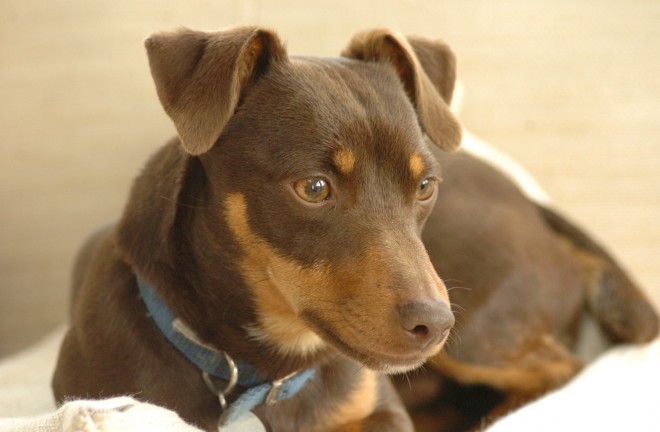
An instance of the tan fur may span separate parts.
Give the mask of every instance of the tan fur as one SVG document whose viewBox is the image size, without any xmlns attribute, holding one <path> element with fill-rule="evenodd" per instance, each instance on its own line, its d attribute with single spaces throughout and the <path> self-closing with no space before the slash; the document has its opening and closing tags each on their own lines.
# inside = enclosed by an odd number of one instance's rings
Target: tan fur
<svg viewBox="0 0 660 432">
<path fill-rule="evenodd" d="M 354 168 L 355 164 L 355 156 L 353 152 L 349 149 L 342 146 L 337 149 L 333 155 L 333 161 L 336 167 L 341 174 L 346 175 L 351 174 Z"/>
<path fill-rule="evenodd" d="M 295 353 L 301 355 L 311 354 L 325 345 L 306 325 L 298 316 L 292 299 L 297 293 L 281 289 L 274 281 L 274 272 L 288 274 L 295 279 L 318 277 L 315 271 L 305 271 L 298 265 L 280 256 L 265 242 L 259 239 L 251 230 L 248 223 L 245 197 L 239 193 L 227 197 L 224 207 L 228 225 L 246 252 L 241 261 L 244 276 L 253 288 L 259 323 L 249 329 L 251 335 L 260 339 L 265 339 L 275 343 L 278 349 L 286 353 Z"/>
<path fill-rule="evenodd" d="M 425 170 L 426 168 L 422 158 L 418 153 L 414 153 L 410 158 L 409 163 L 409 167 L 412 174 L 414 178 L 420 178 Z"/>
<path fill-rule="evenodd" d="M 340 429 L 342 432 L 362 430 L 359 424 L 360 420 L 369 417 L 374 410 L 377 402 L 377 378 L 375 373 L 367 369 L 362 369 L 359 374 L 354 380 L 359 380 L 358 385 L 331 411 L 319 421 L 319 428 L 314 430 L 319 432 Z M 338 428 L 343 425 L 348 425 L 343 428 Z"/>
<path fill-rule="evenodd" d="M 500 354 L 504 358 L 508 359 L 500 366 L 490 366 L 464 363 L 454 360 L 445 353 L 441 353 L 430 360 L 429 364 L 447 376 L 465 385 L 487 385 L 498 390 L 506 392 L 512 392 L 519 396 L 535 396 L 563 384 L 580 370 L 582 365 L 560 344 L 551 335 L 542 335 L 537 340 L 526 344 L 525 348 L 520 352 L 508 355 Z"/>
</svg>

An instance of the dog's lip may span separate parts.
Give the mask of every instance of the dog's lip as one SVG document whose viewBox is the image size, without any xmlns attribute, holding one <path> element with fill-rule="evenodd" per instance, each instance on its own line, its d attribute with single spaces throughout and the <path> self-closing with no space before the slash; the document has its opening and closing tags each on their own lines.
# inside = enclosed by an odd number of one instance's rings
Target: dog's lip
<svg viewBox="0 0 660 432">
<path fill-rule="evenodd" d="M 348 356 L 353 358 L 359 361 L 372 370 L 389 373 L 399 373 L 414 369 L 422 365 L 431 355 L 435 353 L 435 349 L 421 351 L 417 351 L 407 354 L 398 354 L 396 355 L 388 353 L 378 352 L 363 348 L 356 348 L 349 344 L 339 337 L 333 334 L 330 340 L 334 345 Z M 439 343 L 438 350 L 441 345 Z"/>
<path fill-rule="evenodd" d="M 408 355 L 399 355 L 395 356 L 390 354 L 371 352 L 366 350 L 361 353 L 357 353 L 363 363 L 368 367 L 374 370 L 390 373 L 399 373 L 414 369 L 420 366 L 427 360 L 430 355 L 426 355 L 422 352 Z"/>
<path fill-rule="evenodd" d="M 348 343 L 338 335 L 328 329 L 328 327 L 322 324 L 323 321 L 314 315 L 315 314 L 304 314 L 310 326 L 314 328 L 315 332 L 338 350 L 347 356 L 362 363 L 372 370 L 389 373 L 399 373 L 408 371 L 416 368 L 420 366 L 430 357 L 438 352 L 443 345 L 442 342 L 422 350 L 416 350 L 407 354 L 393 354 L 373 351 L 363 347 L 357 348 L 353 345 Z"/>
</svg>

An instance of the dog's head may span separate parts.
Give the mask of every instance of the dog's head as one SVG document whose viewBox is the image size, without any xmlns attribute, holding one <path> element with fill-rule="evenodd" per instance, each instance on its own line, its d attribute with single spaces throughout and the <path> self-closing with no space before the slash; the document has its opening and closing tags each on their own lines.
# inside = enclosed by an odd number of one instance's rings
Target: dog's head
<svg viewBox="0 0 660 432">
<path fill-rule="evenodd" d="M 246 27 L 213 33 L 184 30 L 153 35 L 146 42 L 151 69 L 160 100 L 177 129 L 181 146 L 189 156 L 188 170 L 195 168 L 199 208 L 188 218 L 191 234 L 178 237 L 196 243 L 189 258 L 200 272 L 212 273 L 220 261 L 239 275 L 232 283 L 241 286 L 232 295 L 251 299 L 251 322 L 244 325 L 252 337 L 284 353 L 305 356 L 332 347 L 374 369 L 392 372 L 411 369 L 439 350 L 454 322 L 445 287 L 433 268 L 419 235 L 433 205 L 440 174 L 435 160 L 425 143 L 425 136 L 447 152 L 459 147 L 460 126 L 448 109 L 455 78 L 454 57 L 445 44 L 414 38 L 405 38 L 391 31 L 377 30 L 356 35 L 340 58 L 326 59 L 289 57 L 274 32 Z M 213 294 L 204 298 L 210 308 Z"/>
</svg>

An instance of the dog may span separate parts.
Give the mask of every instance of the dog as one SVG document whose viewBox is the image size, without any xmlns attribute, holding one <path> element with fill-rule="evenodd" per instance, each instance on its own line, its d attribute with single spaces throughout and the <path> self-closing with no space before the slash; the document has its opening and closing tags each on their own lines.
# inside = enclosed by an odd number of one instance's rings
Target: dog
<svg viewBox="0 0 660 432">
<path fill-rule="evenodd" d="M 416 368 L 441 350 L 455 321 L 446 290 L 421 240 L 422 229 L 433 208 L 441 175 L 428 141 L 446 153 L 458 149 L 462 129 L 449 108 L 455 81 L 455 58 L 447 44 L 379 29 L 356 34 L 339 59 L 289 57 L 276 33 L 261 28 L 242 27 L 211 33 L 184 29 L 150 36 L 145 43 L 158 96 L 178 135 L 153 156 L 135 182 L 120 222 L 95 234 L 82 249 L 74 269 L 71 326 L 63 342 L 52 384 L 56 400 L 130 395 L 175 410 L 184 420 L 210 431 L 225 428 L 252 412 L 260 423 L 272 431 L 412 431 L 412 422 L 391 384 L 382 373 L 400 373 Z"/>
<path fill-rule="evenodd" d="M 120 223 L 96 233 L 82 249 L 74 270 L 71 328 L 63 344 L 53 382 L 56 400 L 129 394 L 177 411 L 185 420 L 209 430 L 230 426 L 251 413 L 271 430 L 413 430 L 466 430 L 564 383 L 583 366 L 573 352 L 580 322 L 592 314 L 613 343 L 648 341 L 658 333 L 658 316 L 642 293 L 615 260 L 587 234 L 556 211 L 529 198 L 501 172 L 466 152 L 456 152 L 462 133 L 449 109 L 455 82 L 455 58 L 447 44 L 376 29 L 356 35 L 339 59 L 289 58 L 274 32 L 245 26 L 212 34 L 187 30 L 154 35 L 145 42 L 159 98 L 179 135 L 155 155 L 138 178 Z M 383 373 L 402 373 L 427 361 L 424 371 L 394 378 L 399 396 Z M 443 279 L 451 290 L 451 304 Z"/>
</svg>

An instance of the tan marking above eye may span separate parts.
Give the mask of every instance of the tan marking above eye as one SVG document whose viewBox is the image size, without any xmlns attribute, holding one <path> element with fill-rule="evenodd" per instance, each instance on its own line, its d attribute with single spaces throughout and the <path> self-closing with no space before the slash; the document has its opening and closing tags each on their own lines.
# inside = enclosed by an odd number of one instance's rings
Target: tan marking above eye
<svg viewBox="0 0 660 432">
<path fill-rule="evenodd" d="M 422 157 L 419 153 L 416 152 L 412 154 L 409 160 L 409 167 L 413 178 L 420 178 L 426 169 L 426 165 Z"/>
<path fill-rule="evenodd" d="M 355 165 L 355 156 L 353 152 L 349 149 L 345 147 L 339 147 L 334 153 L 332 158 L 335 165 L 337 169 L 341 174 L 346 175 L 351 174 L 354 169 Z"/>
</svg>

